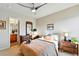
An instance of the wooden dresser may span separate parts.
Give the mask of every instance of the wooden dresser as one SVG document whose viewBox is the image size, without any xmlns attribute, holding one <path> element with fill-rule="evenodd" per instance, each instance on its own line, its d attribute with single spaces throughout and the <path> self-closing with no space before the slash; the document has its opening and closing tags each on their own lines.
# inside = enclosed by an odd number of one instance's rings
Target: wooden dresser
<svg viewBox="0 0 79 59">
<path fill-rule="evenodd" d="M 71 42 L 67 41 L 60 41 L 61 45 L 60 44 L 61 50 L 62 51 L 64 51 L 69 52 L 75 54 L 79 55 L 78 54 L 78 44 L 75 44 Z"/>
<path fill-rule="evenodd" d="M 17 42 L 17 34 L 11 34 L 10 37 L 10 41 L 11 43 L 16 42 Z"/>
</svg>

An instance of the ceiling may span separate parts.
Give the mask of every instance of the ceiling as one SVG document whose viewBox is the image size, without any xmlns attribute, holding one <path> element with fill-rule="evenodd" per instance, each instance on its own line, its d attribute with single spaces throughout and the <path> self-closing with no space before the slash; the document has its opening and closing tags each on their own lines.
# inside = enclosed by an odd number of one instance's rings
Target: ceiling
<svg viewBox="0 0 79 59">
<path fill-rule="evenodd" d="M 78 5 L 77 3 L 48 3 L 45 5 L 39 8 L 36 12 L 37 13 L 33 13 L 32 14 L 31 9 L 27 8 L 21 6 L 16 3 L 0 3 L 0 9 L 3 9 L 8 10 L 22 14 L 24 17 L 24 15 L 27 16 L 33 17 L 37 19 L 44 16 L 49 15 L 56 12 L 66 9 L 73 6 Z M 30 3 L 20 3 L 26 6 L 32 7 L 34 6 Z M 36 7 L 44 3 L 35 3 L 34 7 L 35 6 Z"/>
</svg>

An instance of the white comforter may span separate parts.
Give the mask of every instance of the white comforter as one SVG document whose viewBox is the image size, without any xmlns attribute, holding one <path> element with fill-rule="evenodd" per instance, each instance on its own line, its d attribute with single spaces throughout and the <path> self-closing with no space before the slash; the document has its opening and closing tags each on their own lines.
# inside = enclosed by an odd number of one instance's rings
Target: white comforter
<svg viewBox="0 0 79 59">
<path fill-rule="evenodd" d="M 36 40 L 31 40 L 33 41 L 29 44 L 27 44 L 23 42 L 21 45 L 21 52 L 25 55 L 30 55 L 35 56 L 33 54 L 35 53 L 35 55 L 40 56 L 57 56 L 57 52 L 55 46 L 55 44 L 54 43 L 50 43 L 46 41 L 38 39 L 34 39 Z M 33 51 L 34 53 L 32 53 Z M 28 46 L 28 47 L 27 48 L 27 46 Z M 26 47 L 26 48 L 25 49 L 25 47 Z M 31 49 L 28 49 L 29 48 Z M 32 52 L 31 51 L 32 49 Z"/>
</svg>

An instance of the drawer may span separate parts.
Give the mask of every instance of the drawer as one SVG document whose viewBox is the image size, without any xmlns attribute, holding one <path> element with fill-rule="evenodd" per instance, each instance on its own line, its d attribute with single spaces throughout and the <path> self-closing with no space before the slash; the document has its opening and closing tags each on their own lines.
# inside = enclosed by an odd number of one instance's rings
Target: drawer
<svg viewBox="0 0 79 59">
<path fill-rule="evenodd" d="M 66 47 L 62 47 L 63 50 L 74 54 L 77 53 L 77 49 L 73 48 Z"/>
</svg>

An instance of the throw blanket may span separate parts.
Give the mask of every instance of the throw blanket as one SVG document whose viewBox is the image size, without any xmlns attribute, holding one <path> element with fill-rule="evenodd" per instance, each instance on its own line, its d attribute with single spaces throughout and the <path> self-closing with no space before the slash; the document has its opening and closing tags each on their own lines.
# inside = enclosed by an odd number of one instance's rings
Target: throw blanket
<svg viewBox="0 0 79 59">
<path fill-rule="evenodd" d="M 26 42 L 24 42 L 21 44 L 21 48 L 20 49 L 23 55 L 30 56 L 57 56 L 57 52 L 55 46 L 55 45 L 56 44 L 52 43 L 38 39 L 34 39 L 36 40 L 32 40 L 30 44 L 26 44 Z"/>
</svg>

